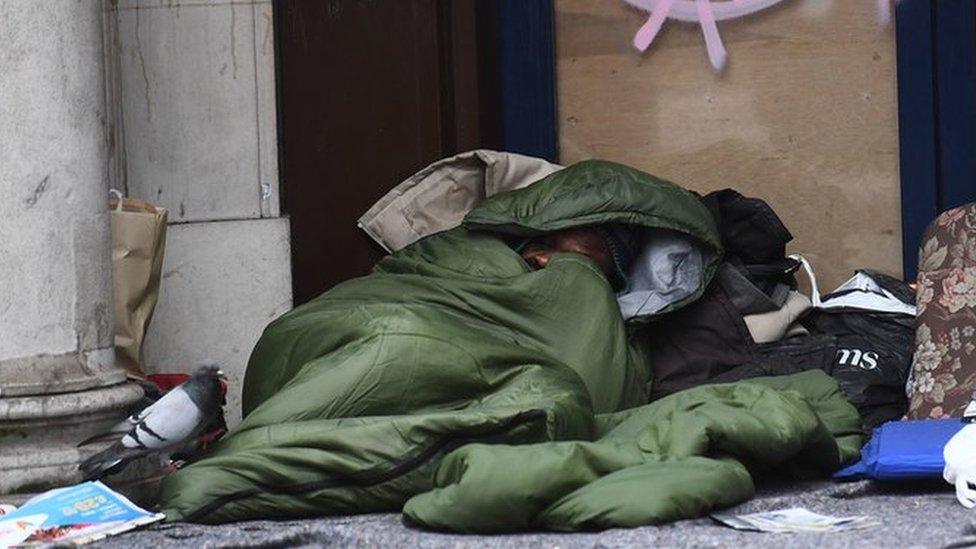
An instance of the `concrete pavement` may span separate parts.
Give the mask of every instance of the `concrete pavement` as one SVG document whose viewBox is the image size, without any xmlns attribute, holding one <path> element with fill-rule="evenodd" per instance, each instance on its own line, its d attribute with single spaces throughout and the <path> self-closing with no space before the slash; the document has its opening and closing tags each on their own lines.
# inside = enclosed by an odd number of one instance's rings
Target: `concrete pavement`
<svg viewBox="0 0 976 549">
<path fill-rule="evenodd" d="M 720 525 L 707 518 L 680 522 L 663 526 L 588 533 L 530 533 L 494 536 L 456 535 L 422 531 L 405 527 L 397 513 L 300 520 L 282 522 L 258 521 L 218 526 L 165 524 L 115 537 L 96 545 L 102 548 L 147 548 L 192 547 L 199 549 L 214 547 L 384 547 L 454 548 L 460 547 L 518 548 L 701 547 L 942 547 L 976 545 L 976 511 L 966 509 L 957 503 L 948 485 L 893 487 L 864 482 L 845 484 L 821 482 L 771 485 L 761 488 L 756 498 L 734 509 L 738 513 L 747 513 L 803 506 L 813 511 L 836 516 L 869 515 L 879 520 L 883 526 L 858 531 L 822 534 L 775 534 L 739 532 Z"/>
</svg>

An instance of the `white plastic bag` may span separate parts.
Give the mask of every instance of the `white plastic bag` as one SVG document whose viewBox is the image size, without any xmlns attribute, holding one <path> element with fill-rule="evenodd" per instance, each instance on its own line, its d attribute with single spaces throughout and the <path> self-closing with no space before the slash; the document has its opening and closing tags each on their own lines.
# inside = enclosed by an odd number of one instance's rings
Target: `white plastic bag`
<svg viewBox="0 0 976 549">
<path fill-rule="evenodd" d="M 955 486 L 957 500 L 964 506 L 968 508 L 976 507 L 976 424 L 968 424 L 948 441 L 943 452 L 945 462 L 944 475 L 945 480 Z"/>
</svg>

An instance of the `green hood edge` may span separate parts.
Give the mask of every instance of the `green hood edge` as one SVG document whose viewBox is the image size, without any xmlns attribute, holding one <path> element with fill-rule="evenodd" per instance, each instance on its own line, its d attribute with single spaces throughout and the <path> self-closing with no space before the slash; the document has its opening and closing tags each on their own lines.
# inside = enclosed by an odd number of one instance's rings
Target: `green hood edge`
<svg viewBox="0 0 976 549">
<path fill-rule="evenodd" d="M 585 160 L 567 167 L 524 188 L 497 195 L 485 201 L 465 216 L 463 226 L 469 230 L 488 231 L 513 236 L 529 237 L 569 228 L 610 223 L 622 223 L 675 231 L 693 237 L 708 249 L 708 262 L 704 270 L 702 283 L 695 292 L 651 315 L 634 318 L 627 322 L 647 322 L 661 315 L 681 308 L 697 300 L 711 281 L 723 255 L 720 236 L 709 211 L 694 193 L 673 183 L 625 165 L 603 160 Z"/>
</svg>

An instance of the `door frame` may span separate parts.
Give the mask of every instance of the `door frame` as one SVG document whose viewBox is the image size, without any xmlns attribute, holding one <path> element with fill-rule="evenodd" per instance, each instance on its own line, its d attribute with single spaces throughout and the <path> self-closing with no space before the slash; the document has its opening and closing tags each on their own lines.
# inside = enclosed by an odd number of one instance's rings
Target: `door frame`
<svg viewBox="0 0 976 549">
<path fill-rule="evenodd" d="M 976 200 L 976 4 L 971 0 L 902 0 L 896 7 L 896 17 L 903 254 L 904 277 L 909 281 L 917 275 L 918 252 L 924 229 L 941 211 Z"/>
<path fill-rule="evenodd" d="M 502 118 L 502 142 L 504 150 L 544 158 L 552 162 L 558 162 L 558 148 L 556 106 L 554 0 L 498 0 L 500 85 Z"/>
</svg>

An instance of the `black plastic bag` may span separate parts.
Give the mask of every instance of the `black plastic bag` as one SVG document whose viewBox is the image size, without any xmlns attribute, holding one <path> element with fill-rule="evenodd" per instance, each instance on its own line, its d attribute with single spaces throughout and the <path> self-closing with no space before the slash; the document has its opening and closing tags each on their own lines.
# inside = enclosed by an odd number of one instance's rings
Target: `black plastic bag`
<svg viewBox="0 0 976 549">
<path fill-rule="evenodd" d="M 834 357 L 826 371 L 835 378 L 850 400 L 859 410 L 866 427 L 872 428 L 884 422 L 901 418 L 907 410 L 906 384 L 911 366 L 914 347 L 915 318 L 905 314 L 858 311 L 833 311 L 817 310 L 804 323 L 808 328 L 831 336 L 834 340 Z"/>
<path fill-rule="evenodd" d="M 858 409 L 867 430 L 887 421 L 901 418 L 907 410 L 906 384 L 911 367 L 914 348 L 915 316 L 907 312 L 896 312 L 863 307 L 837 306 L 839 298 L 853 292 L 843 291 L 824 296 L 820 306 L 812 310 L 801 322 L 810 334 L 758 346 L 755 351 L 752 364 L 745 365 L 728 372 L 713 381 L 724 382 L 770 375 L 786 375 L 812 369 L 821 369 L 836 379 L 850 401 Z M 869 271 L 859 271 L 860 275 L 870 278 L 887 295 L 877 294 L 878 299 L 897 306 L 900 301 L 908 311 L 914 307 L 914 293 L 907 284 L 882 274 Z M 861 296 L 872 293 L 859 288 Z"/>
</svg>

